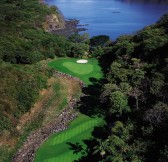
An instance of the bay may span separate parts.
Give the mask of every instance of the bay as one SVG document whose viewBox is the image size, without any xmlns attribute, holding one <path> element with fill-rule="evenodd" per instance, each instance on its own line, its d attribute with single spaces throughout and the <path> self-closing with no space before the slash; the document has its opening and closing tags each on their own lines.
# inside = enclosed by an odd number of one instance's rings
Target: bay
<svg viewBox="0 0 168 162">
<path fill-rule="evenodd" d="M 103 35 L 109 35 L 112 40 L 114 40 L 121 35 L 126 34 L 132 34 L 146 26 L 156 22 L 160 17 L 162 15 L 168 12 L 168 1 L 166 0 L 128 0 L 102 0 L 104 1 L 98 0 L 45 0 L 46 3 L 50 5 L 55 5 L 59 8 L 66 19 L 72 19 L 76 18 L 76 19 L 80 20 L 80 24 L 87 24 L 86 28 L 89 30 L 86 31 L 90 36 Z"/>
</svg>

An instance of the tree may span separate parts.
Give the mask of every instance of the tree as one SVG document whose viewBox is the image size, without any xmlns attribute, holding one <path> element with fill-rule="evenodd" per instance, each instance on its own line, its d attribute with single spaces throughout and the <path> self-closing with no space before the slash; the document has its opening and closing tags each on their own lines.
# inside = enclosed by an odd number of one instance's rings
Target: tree
<svg viewBox="0 0 168 162">
<path fill-rule="evenodd" d="M 133 53 L 135 48 L 135 44 L 132 40 L 132 36 L 130 35 L 124 35 L 122 36 L 121 36 L 118 38 L 117 39 L 113 46 L 112 51 L 116 54 L 114 55 L 122 57 L 120 56 L 125 55 L 129 56 Z"/>
<path fill-rule="evenodd" d="M 167 162 L 168 160 L 168 146 L 166 145 L 165 145 L 163 150 L 160 150 L 160 156 L 158 161 L 161 162 Z"/>
<path fill-rule="evenodd" d="M 139 99 L 141 95 L 142 98 L 141 100 L 143 100 L 142 94 L 143 95 L 144 88 L 142 92 L 141 88 L 142 86 L 142 81 L 145 77 L 145 75 L 146 71 L 144 70 L 145 64 L 140 61 L 140 59 L 134 58 L 133 58 L 130 60 L 131 62 L 129 66 L 131 72 L 130 79 L 129 81 L 132 87 L 132 89 L 128 92 L 129 96 L 131 96 L 135 98 L 136 106 L 137 111 L 139 108 Z"/>
<path fill-rule="evenodd" d="M 105 156 L 108 149 L 108 140 L 102 141 L 104 140 L 98 139 L 97 138 L 98 145 L 93 148 L 94 150 L 93 154 L 95 154 L 100 153 L 101 157 L 104 157 Z"/>
<path fill-rule="evenodd" d="M 77 33 L 70 35 L 69 40 L 74 43 L 84 43 L 89 44 L 89 34 L 85 33 L 81 35 Z"/>
<path fill-rule="evenodd" d="M 121 116 L 124 112 L 127 113 L 125 112 L 130 112 L 130 107 L 128 105 L 128 101 L 126 95 L 125 95 L 120 91 L 116 91 L 112 93 L 110 97 L 111 103 L 110 113 L 115 114 L 118 116 Z"/>
<path fill-rule="evenodd" d="M 90 46 L 93 47 L 99 46 L 103 47 L 104 46 L 110 41 L 110 37 L 106 35 L 98 35 L 100 36 L 95 36 L 90 39 Z"/>
<path fill-rule="evenodd" d="M 132 87 L 129 83 L 125 82 L 121 82 L 119 85 L 120 91 L 125 94 L 128 95 L 126 94 L 130 94 L 129 93 L 132 89 Z"/>
<path fill-rule="evenodd" d="M 168 24 L 168 14 L 164 14 L 157 23 L 157 25 L 161 26 L 162 28 L 162 26 L 166 27 L 167 31 L 168 29 L 167 30 Z"/>
<path fill-rule="evenodd" d="M 155 72 L 150 80 L 151 80 L 150 93 L 151 93 L 155 95 L 159 94 L 161 90 L 164 85 L 164 82 L 165 78 L 163 74 L 158 72 Z"/>
<path fill-rule="evenodd" d="M 104 51 L 102 47 L 100 46 L 98 46 L 92 49 L 92 53 L 91 53 L 93 57 L 97 58 L 98 60 L 104 53 Z"/>
<path fill-rule="evenodd" d="M 117 61 L 114 61 L 111 65 L 110 70 L 108 74 L 107 79 L 111 82 L 119 84 L 117 83 L 122 82 L 127 82 L 128 80 L 128 76 L 129 76 L 131 71 L 127 68 L 124 67 L 121 62 Z"/>
<path fill-rule="evenodd" d="M 116 121 L 111 131 L 111 134 L 106 141 L 108 142 L 108 146 L 107 153 L 105 157 L 105 161 L 108 162 L 108 161 L 117 162 L 123 162 L 127 161 L 132 162 L 141 162 L 143 158 L 144 157 L 141 157 L 140 153 L 144 152 L 146 148 L 143 141 L 134 140 L 133 144 L 129 142 L 133 140 L 132 137 L 132 133 L 134 129 L 134 126 L 132 122 L 130 121 L 126 122 L 126 124 L 120 121 Z"/>
<path fill-rule="evenodd" d="M 89 46 L 87 44 L 83 43 L 73 43 L 71 49 L 71 51 L 68 56 L 75 57 L 77 57 L 82 58 L 83 56 L 87 57 L 88 55 L 89 50 Z"/>
<path fill-rule="evenodd" d="M 161 124 L 164 124 L 164 120 L 165 122 L 168 118 L 168 105 L 162 102 L 159 102 L 155 104 L 152 109 L 147 110 L 145 113 L 145 120 L 149 122 L 149 123 L 153 125 L 158 126 Z"/>
</svg>

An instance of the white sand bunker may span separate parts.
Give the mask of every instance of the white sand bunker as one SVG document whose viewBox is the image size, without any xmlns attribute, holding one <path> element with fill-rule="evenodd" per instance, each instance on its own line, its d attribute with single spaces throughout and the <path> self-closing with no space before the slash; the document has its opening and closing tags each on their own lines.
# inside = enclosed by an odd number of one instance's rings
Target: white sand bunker
<svg viewBox="0 0 168 162">
<path fill-rule="evenodd" d="M 82 59 L 78 60 L 75 62 L 84 64 L 88 62 L 88 60 Z"/>
</svg>

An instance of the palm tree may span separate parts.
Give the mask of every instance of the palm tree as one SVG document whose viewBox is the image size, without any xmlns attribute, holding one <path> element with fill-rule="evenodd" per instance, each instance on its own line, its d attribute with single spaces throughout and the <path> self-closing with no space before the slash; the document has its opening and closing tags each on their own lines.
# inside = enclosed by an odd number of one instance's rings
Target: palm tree
<svg viewBox="0 0 168 162">
<path fill-rule="evenodd" d="M 96 150 L 92 153 L 95 154 L 97 154 L 99 152 L 102 157 L 104 157 L 106 155 L 106 151 L 108 148 L 108 140 L 103 141 L 102 139 L 97 139 L 97 140 L 99 144 L 92 149 Z"/>
</svg>

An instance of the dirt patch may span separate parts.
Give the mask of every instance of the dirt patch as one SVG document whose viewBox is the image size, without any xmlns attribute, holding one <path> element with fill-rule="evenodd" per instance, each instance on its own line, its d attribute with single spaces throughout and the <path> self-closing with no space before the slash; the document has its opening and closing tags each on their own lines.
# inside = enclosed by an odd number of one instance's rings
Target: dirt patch
<svg viewBox="0 0 168 162">
<path fill-rule="evenodd" d="M 46 89 L 44 89 L 41 91 L 40 92 L 39 100 L 38 100 L 30 110 L 30 111 L 21 116 L 18 123 L 17 127 L 16 127 L 18 131 L 22 132 L 25 124 L 33 120 L 42 109 L 45 102 L 46 103 L 49 99 L 50 95 L 52 95 L 52 89 L 50 88 Z M 48 81 L 48 87 L 50 87 L 53 81 L 53 78 L 50 78 Z"/>
<path fill-rule="evenodd" d="M 55 94 L 51 97 L 52 103 L 49 104 L 45 112 L 45 117 L 43 121 L 43 125 L 44 125 L 55 118 L 55 116 L 59 115 L 59 114 L 66 105 L 70 102 L 72 98 L 77 98 L 77 96 L 75 96 L 80 94 L 81 88 L 78 81 L 73 81 L 70 79 L 63 78 L 59 76 L 55 77 L 57 78 L 58 83 L 57 85 L 53 83 L 53 86 L 56 86 L 57 88 L 56 92 L 52 93 Z M 59 86 L 59 87 L 57 86 L 58 84 Z M 52 89 L 54 89 L 53 87 Z"/>
<path fill-rule="evenodd" d="M 55 93 L 61 93 L 62 96 L 66 96 L 67 104 L 75 94 L 80 91 L 80 89 L 79 82 L 65 78 L 59 77 L 53 77 L 48 80 L 48 89 L 43 89 L 40 93 L 39 99 L 30 110 L 29 112 L 20 117 L 17 127 L 17 131 L 18 129 L 21 133 L 23 129 L 25 125 L 25 124 L 33 120 L 39 113 L 39 112 L 43 110 L 45 104 L 46 105 Z M 45 114 L 46 118 L 50 118 L 51 120 L 50 116 L 53 116 L 53 119 L 55 116 L 53 115 L 58 115 L 59 111 L 57 111 L 58 109 L 59 103 L 61 99 L 60 98 L 56 98 L 58 99 L 53 100 L 51 105 L 49 105 L 47 109 L 44 110 L 46 111 Z M 54 92 L 52 85 L 57 84 L 61 85 L 61 92 Z M 47 123 L 50 120 L 48 119 L 44 119 L 43 125 Z M 72 86 L 69 86 L 70 85 Z"/>
</svg>

